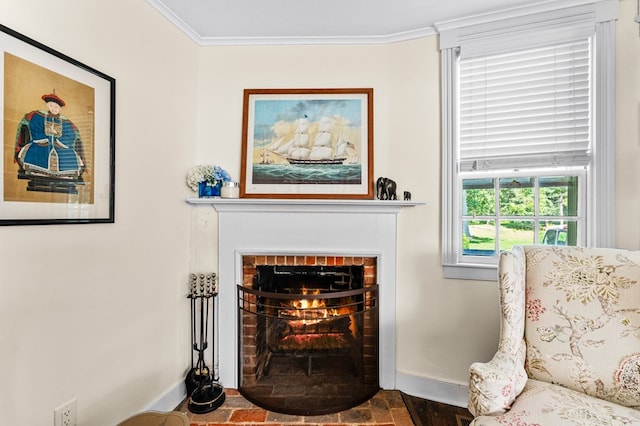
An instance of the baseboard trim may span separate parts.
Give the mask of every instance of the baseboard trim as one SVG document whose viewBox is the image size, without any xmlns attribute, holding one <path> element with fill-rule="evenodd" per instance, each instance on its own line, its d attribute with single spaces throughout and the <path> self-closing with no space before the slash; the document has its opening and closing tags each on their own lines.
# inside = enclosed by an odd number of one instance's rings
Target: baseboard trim
<svg viewBox="0 0 640 426">
<path fill-rule="evenodd" d="M 155 400 L 146 407 L 145 406 L 145 411 L 170 411 L 175 409 L 186 397 L 186 386 L 183 379 L 181 379 Z"/>
<path fill-rule="evenodd" d="M 464 385 L 440 381 L 433 379 L 408 374 L 400 372 L 396 372 L 396 389 L 412 396 L 459 407 L 466 408 L 468 399 L 468 386 Z M 175 409 L 186 397 L 186 387 L 183 380 L 180 380 L 146 407 L 145 410 L 156 411 L 167 411 Z"/>
<path fill-rule="evenodd" d="M 440 381 L 433 379 L 408 374 L 400 372 L 396 372 L 396 389 L 412 396 L 438 402 L 463 408 L 467 408 L 468 396 L 468 386 L 454 383 Z"/>
</svg>

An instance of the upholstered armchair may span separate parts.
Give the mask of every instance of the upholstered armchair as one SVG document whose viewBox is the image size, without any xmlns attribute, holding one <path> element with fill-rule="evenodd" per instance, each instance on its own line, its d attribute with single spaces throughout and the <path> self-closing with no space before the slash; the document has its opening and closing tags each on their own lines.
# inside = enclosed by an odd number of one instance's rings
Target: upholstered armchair
<svg viewBox="0 0 640 426">
<path fill-rule="evenodd" d="M 475 418 L 471 425 L 555 426 L 560 425 L 623 425 L 640 424 L 640 251 L 546 246 L 525 246 L 501 253 L 499 265 L 499 280 L 501 296 L 501 329 L 497 353 L 489 362 L 471 364 L 469 409 Z"/>
</svg>

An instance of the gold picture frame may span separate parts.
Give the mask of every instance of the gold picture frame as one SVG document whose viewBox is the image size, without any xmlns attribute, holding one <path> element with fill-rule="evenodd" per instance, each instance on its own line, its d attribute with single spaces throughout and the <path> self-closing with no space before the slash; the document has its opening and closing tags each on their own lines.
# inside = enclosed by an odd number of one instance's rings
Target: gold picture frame
<svg viewBox="0 0 640 426">
<path fill-rule="evenodd" d="M 245 89 L 243 108 L 242 149 L 240 195 L 244 198 L 320 198 L 372 199 L 374 195 L 373 186 L 373 88 L 336 88 L 332 89 Z"/>
</svg>

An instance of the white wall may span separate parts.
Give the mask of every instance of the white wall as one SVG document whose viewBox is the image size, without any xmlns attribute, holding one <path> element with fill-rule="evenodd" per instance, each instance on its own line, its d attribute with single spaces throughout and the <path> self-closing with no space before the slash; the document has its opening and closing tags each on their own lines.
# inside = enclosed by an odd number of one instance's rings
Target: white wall
<svg viewBox="0 0 640 426">
<path fill-rule="evenodd" d="M 80 426 L 112 426 L 130 414 L 142 410 L 182 378 L 189 365 L 189 326 L 186 287 L 189 264 L 189 225 L 191 210 L 183 200 L 190 193 L 183 177 L 196 160 L 195 139 L 197 76 L 197 46 L 144 1 L 113 0 L 106 2 L 74 0 L 51 2 L 39 0 L 3 0 L 0 4 L 1 23 L 116 78 L 116 224 L 12 227 L 0 227 L 0 408 L 3 425 L 53 425 L 53 409 L 77 396 Z"/>
<path fill-rule="evenodd" d="M 188 366 L 188 310 L 184 288 L 189 271 L 216 270 L 216 217 L 211 208 L 189 207 L 183 199 L 190 194 L 184 183 L 185 171 L 198 162 L 214 162 L 239 177 L 243 88 L 328 87 L 374 87 L 375 176 L 389 175 L 426 205 L 399 213 L 398 335 L 398 375 L 465 385 L 470 362 L 490 359 L 496 347 L 498 330 L 498 296 L 496 283 L 444 280 L 440 265 L 440 155 L 439 60 L 436 37 L 382 46 L 197 47 L 144 1 L 6 0 L 0 3 L 0 22 L 117 78 L 116 224 L 0 228 L 0 406 L 4 425 L 51 425 L 53 408 L 77 396 L 81 426 L 111 425 L 175 388 Z M 618 36 L 617 166 L 617 245 L 640 250 L 639 140 L 640 87 L 638 79 L 640 39 L 638 25 L 632 22 L 637 6 L 635 0 L 622 0 Z M 412 389 L 412 393 L 429 393 L 424 389 Z"/>
</svg>

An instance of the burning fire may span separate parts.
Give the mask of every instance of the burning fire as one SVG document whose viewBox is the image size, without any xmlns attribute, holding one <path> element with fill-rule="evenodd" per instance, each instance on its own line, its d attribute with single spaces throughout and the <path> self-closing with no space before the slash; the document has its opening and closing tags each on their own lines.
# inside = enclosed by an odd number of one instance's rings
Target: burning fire
<svg viewBox="0 0 640 426">
<path fill-rule="evenodd" d="M 326 303 L 326 299 L 312 299 L 302 298 L 297 300 L 293 300 L 290 305 L 291 309 L 285 309 L 280 311 L 280 316 L 300 319 L 299 323 L 305 325 L 317 324 L 324 319 L 345 315 L 349 315 L 355 312 L 354 306 L 342 306 L 337 308 L 331 307 L 327 307 Z M 303 288 L 301 294 L 304 295 L 316 295 L 320 294 L 320 290 L 310 290 Z"/>
</svg>

